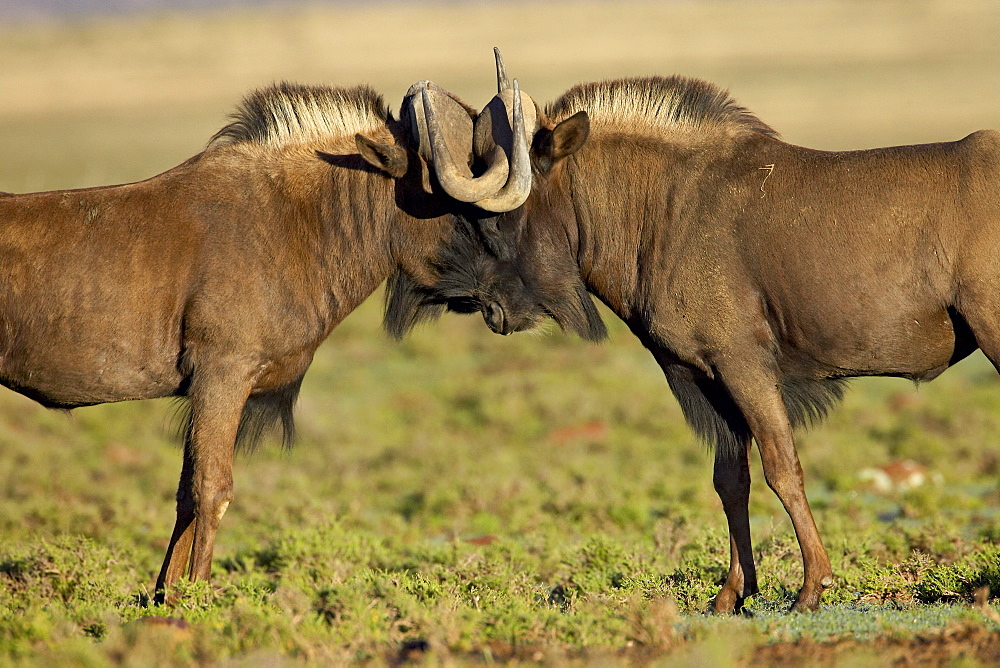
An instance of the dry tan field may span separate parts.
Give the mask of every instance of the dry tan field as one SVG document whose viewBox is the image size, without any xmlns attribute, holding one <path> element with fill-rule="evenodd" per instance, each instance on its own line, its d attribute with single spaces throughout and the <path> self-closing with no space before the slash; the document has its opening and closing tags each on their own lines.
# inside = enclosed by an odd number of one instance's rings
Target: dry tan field
<svg viewBox="0 0 1000 668">
<path fill-rule="evenodd" d="M 370 83 L 396 108 L 409 84 L 428 77 L 455 91 L 474 104 L 482 104 L 491 93 L 492 45 L 501 46 L 513 76 L 539 101 L 548 101 L 576 82 L 622 76 L 677 73 L 704 78 L 727 87 L 744 104 L 795 144 L 834 149 L 954 139 L 981 127 L 1000 126 L 1000 6 L 991 1 L 791 2 L 785 0 L 753 2 L 679 0 L 668 2 L 373 3 L 318 4 L 266 9 L 237 9 L 87 21 L 70 25 L 48 23 L 0 27 L 0 188 L 16 191 L 90 185 L 144 177 L 197 151 L 247 90 L 277 80 L 341 84 Z"/>
</svg>

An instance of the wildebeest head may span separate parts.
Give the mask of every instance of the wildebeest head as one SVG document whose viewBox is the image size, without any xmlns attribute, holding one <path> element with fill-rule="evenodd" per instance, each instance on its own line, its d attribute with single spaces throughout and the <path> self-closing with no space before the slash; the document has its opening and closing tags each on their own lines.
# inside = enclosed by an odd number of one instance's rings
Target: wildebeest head
<svg viewBox="0 0 1000 668">
<path fill-rule="evenodd" d="M 445 140 L 459 152 L 463 136 L 471 137 L 473 121 L 476 115 L 476 110 L 445 89 L 427 80 L 413 84 L 403 98 L 399 119 L 390 125 L 393 142 L 384 142 L 359 133 L 354 138 L 360 157 L 371 166 L 395 179 L 396 204 L 403 211 L 417 219 L 427 219 L 449 214 L 452 210 L 450 198 L 440 189 L 436 172 L 438 166 L 434 161 L 427 135 L 425 101 L 429 92 L 443 117 Z M 492 180 L 485 187 L 493 184 L 497 177 L 506 177 L 506 171 L 497 168 L 491 176 Z"/>
<path fill-rule="evenodd" d="M 446 308 L 461 312 L 476 311 L 486 282 L 484 270 L 492 265 L 493 256 L 482 252 L 484 243 L 496 244 L 493 236 L 478 236 L 478 221 L 493 216 L 519 207 L 529 195 L 531 184 L 529 144 L 538 127 L 538 112 L 532 99 L 521 93 L 516 80 L 510 84 L 499 51 L 495 49 L 498 91 L 480 113 L 434 82 L 422 81 L 411 86 L 404 97 L 399 120 L 392 129 L 394 143 L 381 142 L 359 134 L 355 137 L 358 151 L 366 163 L 395 179 L 397 207 L 414 218 L 448 217 L 454 224 L 444 235 L 430 280 L 426 273 L 417 276 L 400 265 L 388 281 L 385 326 L 389 333 L 398 338 L 420 320 L 438 315 Z"/>
<path fill-rule="evenodd" d="M 581 276 L 576 255 L 577 239 L 566 231 L 575 229 L 566 218 L 574 216 L 568 196 L 564 192 L 568 186 L 560 176 L 562 162 L 582 147 L 589 133 L 589 119 L 583 111 L 557 124 L 546 121 L 533 101 L 515 86 L 506 88 L 501 80 L 499 93 L 475 120 L 473 162 L 495 150 L 490 138 L 518 137 L 523 132 L 531 144 L 529 180 L 530 194 L 520 194 L 494 205 L 502 197 L 476 202 L 453 191 L 452 183 L 442 180 L 442 187 L 454 197 L 473 203 L 471 207 L 455 212 L 456 230 L 437 260 L 438 280 L 433 286 L 418 285 L 399 274 L 390 282 L 386 326 L 397 337 L 423 318 L 436 316 L 443 308 L 468 313 L 479 311 L 492 331 L 503 334 L 529 329 L 550 316 L 562 327 L 590 340 L 601 340 L 607 331 Z M 518 123 L 516 112 L 527 107 L 532 111 L 523 115 L 534 123 Z M 516 172 L 525 156 L 514 155 L 511 172 Z M 438 135 L 432 122 L 429 136 Z M 510 118 L 501 110 L 510 109 Z"/>
<path fill-rule="evenodd" d="M 466 205 L 492 212 L 508 211 L 520 205 L 527 196 L 531 182 L 527 143 L 535 126 L 536 115 L 532 101 L 528 128 L 517 134 L 526 138 L 522 141 L 511 130 L 511 125 L 525 127 L 525 113 L 514 108 L 517 83 L 510 89 L 499 51 L 495 48 L 499 92 L 480 113 L 449 91 L 431 81 L 424 80 L 413 84 L 403 98 L 399 120 L 393 128 L 394 143 L 383 143 L 359 134 L 355 138 L 360 155 L 367 163 L 397 180 L 398 206 L 415 217 L 435 217 L 447 212 L 461 211 Z"/>
<path fill-rule="evenodd" d="M 359 135 L 356 139 L 360 153 L 367 162 L 397 179 L 397 202 L 408 214 L 422 208 L 436 215 L 449 214 L 454 224 L 434 263 L 436 280 L 430 281 L 398 269 L 389 280 L 385 325 L 392 336 L 400 337 L 421 319 L 438 316 L 445 308 L 459 312 L 482 311 L 495 330 L 507 333 L 534 325 L 544 312 L 537 312 L 511 261 L 516 231 L 514 225 L 500 233 L 496 216 L 519 208 L 529 196 L 532 180 L 529 145 L 541 126 L 535 102 L 508 79 L 499 51 L 495 49 L 498 92 L 478 114 L 450 92 L 426 80 L 413 85 L 404 98 L 400 121 L 405 136 L 395 145 L 381 144 Z M 503 295 L 503 306 L 494 295 Z"/>
</svg>

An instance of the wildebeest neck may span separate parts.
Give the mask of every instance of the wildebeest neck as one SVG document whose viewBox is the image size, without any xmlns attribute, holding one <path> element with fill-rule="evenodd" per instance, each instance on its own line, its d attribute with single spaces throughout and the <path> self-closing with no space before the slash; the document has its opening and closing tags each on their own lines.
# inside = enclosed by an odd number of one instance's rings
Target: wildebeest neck
<svg viewBox="0 0 1000 668">
<path fill-rule="evenodd" d="M 648 273 L 669 270 L 689 233 L 697 233 L 686 226 L 684 212 L 700 195 L 696 184 L 711 158 L 710 149 L 688 147 L 615 133 L 603 135 L 595 132 L 588 145 L 567 163 L 565 173 L 554 175 L 553 190 L 560 193 L 560 209 L 568 212 L 552 221 L 562 227 L 568 250 L 575 258 L 587 287 L 621 317 L 627 318 L 643 308 L 648 284 Z"/>
<path fill-rule="evenodd" d="M 375 290 L 391 271 L 399 254 L 410 263 L 417 254 L 401 253 L 396 250 L 433 244 L 432 222 L 413 221 L 396 207 L 393 181 L 367 168 L 362 161 L 350 166 L 349 148 L 319 144 L 343 161 L 327 161 L 317 156 L 317 143 L 253 153 L 254 158 L 240 184 L 233 184 L 228 204 L 243 223 L 236 232 L 246 245 L 252 243 L 263 258 L 272 258 L 272 267 L 281 267 L 282 275 L 271 276 L 263 290 L 295 291 L 310 302 L 320 337 L 325 335 Z"/>
</svg>

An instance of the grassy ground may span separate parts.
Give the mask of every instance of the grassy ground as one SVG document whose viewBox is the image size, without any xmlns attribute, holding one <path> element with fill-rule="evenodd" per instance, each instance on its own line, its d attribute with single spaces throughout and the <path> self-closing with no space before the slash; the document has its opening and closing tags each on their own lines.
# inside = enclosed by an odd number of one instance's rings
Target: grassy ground
<svg viewBox="0 0 1000 668">
<path fill-rule="evenodd" d="M 612 323 L 613 342 L 597 348 L 552 331 L 543 336 L 494 337 L 477 319 L 452 316 L 396 345 L 380 333 L 377 295 L 333 333 L 308 374 L 297 413 L 301 439 L 289 454 L 272 447 L 236 464 L 236 499 L 220 531 L 213 585 L 189 584 L 181 606 L 166 611 L 145 606 L 168 536 L 180 457 L 171 437 L 171 403 L 147 402 L 51 413 L 8 391 L 0 399 L 0 663 L 255 663 L 423 660 L 433 663 L 500 660 L 597 663 L 887 662 L 896 659 L 995 663 L 1000 655 L 996 612 L 973 601 L 979 586 L 1000 592 L 1000 381 L 979 354 L 921 389 L 892 379 L 857 382 L 832 420 L 799 438 L 811 499 L 839 579 L 816 616 L 786 615 L 802 573 L 790 525 L 770 491 L 756 480 L 751 509 L 763 591 L 750 605 L 753 618 L 713 619 L 701 615 L 726 572 L 724 517 L 710 484 L 710 459 L 689 433 L 652 360 L 619 323 Z M 717 81 L 794 143 L 833 149 L 956 138 L 982 127 L 1000 127 L 1000 11 L 993 3 L 876 3 L 734 3 L 349 6 L 158 16 L 129 21 L 7 27 L 0 38 L 0 190 L 20 191 L 84 186 L 144 178 L 197 152 L 246 89 L 281 78 L 312 82 L 373 83 L 394 105 L 411 82 L 431 77 L 477 103 L 490 96 L 490 46 L 502 46 L 512 74 L 541 101 L 582 80 L 643 73 L 686 73 Z M 910 459 L 927 468 L 932 482 L 908 491 L 875 492 L 864 470 Z"/>
</svg>

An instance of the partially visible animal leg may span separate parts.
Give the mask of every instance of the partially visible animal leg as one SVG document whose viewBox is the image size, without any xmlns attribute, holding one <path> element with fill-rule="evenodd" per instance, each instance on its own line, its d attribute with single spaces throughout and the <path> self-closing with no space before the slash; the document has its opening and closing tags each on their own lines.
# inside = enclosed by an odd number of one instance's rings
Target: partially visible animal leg
<svg viewBox="0 0 1000 668">
<path fill-rule="evenodd" d="M 160 604 L 171 602 L 166 593 L 185 573 L 191 552 L 193 542 L 195 525 L 195 516 L 192 486 L 193 466 L 190 443 L 186 441 L 181 475 L 176 498 L 177 503 L 175 525 L 155 587 L 155 603 Z"/>
<path fill-rule="evenodd" d="M 711 611 L 722 614 L 729 614 L 741 611 L 746 598 L 758 592 L 756 571 L 753 559 L 748 508 L 750 490 L 749 455 L 751 435 L 728 391 L 723 385 L 678 363 L 667 351 L 650 342 L 644 342 L 659 363 L 671 388 L 681 407 L 687 421 L 698 434 L 715 445 L 715 458 L 713 484 L 724 506 L 730 537 L 730 567 L 726 582 L 712 604 Z"/>
<path fill-rule="evenodd" d="M 210 578 L 216 531 L 233 497 L 233 481 L 232 472 L 235 442 L 243 407 L 249 394 L 249 387 L 235 394 L 231 386 L 217 386 L 215 392 L 203 387 L 191 397 L 192 407 L 191 440 L 194 464 L 192 486 L 195 519 L 194 534 L 189 575 L 193 580 Z"/>
<path fill-rule="evenodd" d="M 805 494 L 802 469 L 798 458 L 786 409 L 779 389 L 780 385 L 772 373 L 750 379 L 747 375 L 747 364 L 735 364 L 737 371 L 730 377 L 719 367 L 723 380 L 743 414 L 758 446 L 767 483 L 779 498 L 790 518 L 801 550 L 805 581 L 791 610 L 800 611 L 817 610 L 822 592 L 833 584 L 832 571 L 828 555 L 820 537 Z"/>
<path fill-rule="evenodd" d="M 776 429 L 760 428 L 755 434 L 762 461 L 766 481 L 781 501 L 791 519 L 801 551 L 804 571 L 803 585 L 796 600 L 792 606 L 793 611 L 817 610 L 822 592 L 833 584 L 833 573 L 829 558 L 821 539 L 805 494 L 802 470 L 795 448 L 790 426 L 786 423 Z"/>
<path fill-rule="evenodd" d="M 185 573 L 192 579 L 210 579 L 215 537 L 220 521 L 233 497 L 232 467 L 235 441 L 243 408 L 249 393 L 249 383 L 242 379 L 236 382 L 226 381 L 220 377 L 204 382 L 194 382 L 190 393 L 191 415 L 185 446 L 184 464 L 178 491 L 176 524 L 156 586 L 156 601 L 170 600 L 169 590 Z"/>
<path fill-rule="evenodd" d="M 753 557 L 748 508 L 750 490 L 749 441 L 740 453 L 725 452 L 723 448 L 716 448 L 713 480 L 714 486 L 723 504 L 729 529 L 731 554 L 729 573 L 722 589 L 713 602 L 712 611 L 721 614 L 740 613 L 747 598 L 758 592 L 757 578 Z"/>
<path fill-rule="evenodd" d="M 1000 373 L 1000 302 L 997 297 L 1000 292 L 1000 285 L 992 288 L 977 283 L 965 288 L 959 295 L 959 312 L 971 330 L 976 343 L 994 366 L 996 370 Z"/>
</svg>

